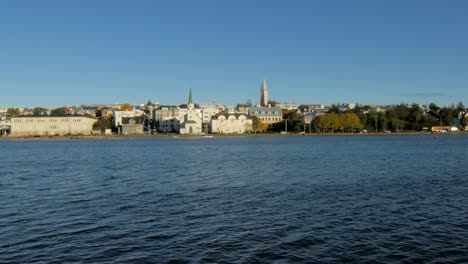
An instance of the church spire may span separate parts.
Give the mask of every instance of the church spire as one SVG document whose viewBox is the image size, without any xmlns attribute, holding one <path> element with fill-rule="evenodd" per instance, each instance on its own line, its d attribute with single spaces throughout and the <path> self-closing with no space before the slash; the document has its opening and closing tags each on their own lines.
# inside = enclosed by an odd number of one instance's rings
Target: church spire
<svg viewBox="0 0 468 264">
<path fill-rule="evenodd" d="M 190 87 L 189 93 L 189 97 L 188 104 L 193 104 L 192 93 L 192 91 Z"/>
<path fill-rule="evenodd" d="M 190 110 L 194 109 L 194 105 L 192 97 L 192 91 L 190 87 L 189 93 L 189 97 L 188 101 L 187 108 Z"/>
<path fill-rule="evenodd" d="M 263 80 L 261 86 L 261 94 L 260 105 L 263 106 L 267 106 L 268 104 L 268 92 L 266 82 L 266 80 Z"/>
</svg>

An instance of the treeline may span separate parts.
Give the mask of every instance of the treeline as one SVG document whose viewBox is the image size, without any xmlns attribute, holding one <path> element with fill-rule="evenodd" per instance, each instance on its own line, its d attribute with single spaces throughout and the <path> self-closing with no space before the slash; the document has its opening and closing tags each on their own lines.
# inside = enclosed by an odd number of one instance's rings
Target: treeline
<svg viewBox="0 0 468 264">
<path fill-rule="evenodd" d="M 49 109 L 44 108 L 40 107 L 35 107 L 37 108 L 32 109 L 32 113 L 30 113 L 30 115 L 35 116 L 68 116 L 70 115 L 66 107 L 61 107 L 54 109 L 49 110 Z M 19 108 L 8 108 L 7 111 L 7 115 L 10 117 L 16 117 L 21 115 L 21 112 Z"/>
<path fill-rule="evenodd" d="M 417 104 L 401 104 L 389 106 L 383 109 L 367 105 L 357 105 L 352 109 L 347 109 L 339 105 L 332 105 L 327 112 L 318 114 L 310 123 L 304 123 L 298 114 L 290 112 L 284 116 L 284 121 L 270 126 L 267 131 L 274 132 L 286 131 L 293 132 L 345 132 L 349 133 L 358 132 L 364 130 L 375 132 L 391 131 L 395 132 L 404 131 L 420 131 L 424 128 L 429 128 L 433 126 L 456 126 L 463 127 L 467 126 L 468 110 L 461 102 L 455 105 L 441 107 L 433 103 L 424 108 Z"/>
<path fill-rule="evenodd" d="M 333 105 L 325 116 L 336 114 L 340 115 L 348 113 L 356 115 L 359 119 L 362 128 L 371 131 L 382 131 L 386 130 L 393 131 L 421 131 L 424 127 L 441 126 L 457 126 L 466 127 L 466 112 L 468 111 L 461 101 L 457 106 L 453 105 L 446 107 L 438 107 L 435 103 L 431 103 L 428 107 L 424 109 L 418 104 L 400 104 L 391 106 L 385 109 L 379 109 L 368 106 L 357 106 L 353 109 L 343 111 Z M 325 126 L 325 128 L 336 130 L 337 125 L 335 120 L 334 126 Z M 320 126 L 322 117 L 315 119 L 318 129 Z M 343 123 L 339 127 L 343 126 Z"/>
</svg>

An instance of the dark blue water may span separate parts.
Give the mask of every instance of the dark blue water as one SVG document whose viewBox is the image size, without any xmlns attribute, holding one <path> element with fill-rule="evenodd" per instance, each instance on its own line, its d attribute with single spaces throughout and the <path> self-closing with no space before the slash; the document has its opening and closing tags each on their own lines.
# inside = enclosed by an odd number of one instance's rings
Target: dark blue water
<svg viewBox="0 0 468 264">
<path fill-rule="evenodd" d="M 468 135 L 444 136 L 279 137 L 221 138 L 162 138 L 95 140 L 0 140 L 0 263 L 70 262 L 97 263 L 331 263 L 339 262 L 380 263 L 468 263 Z"/>
</svg>

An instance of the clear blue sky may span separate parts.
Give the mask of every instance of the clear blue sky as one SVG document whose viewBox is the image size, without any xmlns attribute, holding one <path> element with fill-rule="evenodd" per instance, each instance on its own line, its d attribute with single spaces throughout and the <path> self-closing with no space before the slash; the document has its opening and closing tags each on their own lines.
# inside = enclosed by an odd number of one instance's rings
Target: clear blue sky
<svg viewBox="0 0 468 264">
<path fill-rule="evenodd" d="M 218 0 L 180 1 L 134 0 L 120 1 L 113 0 L 43 1 L 0 0 L 0 106 L 53 106 L 101 103 L 144 103 L 149 99 L 169 104 L 186 103 L 189 87 L 193 89 L 194 100 L 198 103 L 218 102 L 232 104 L 250 99 L 254 102 L 258 102 L 261 80 L 266 78 L 271 100 L 304 103 L 361 103 L 390 104 L 406 102 L 449 104 L 461 101 L 468 105 L 468 1 L 462 0 L 439 1 L 377 0 L 336 1 L 308 0 L 244 0 L 226 1 Z"/>
</svg>

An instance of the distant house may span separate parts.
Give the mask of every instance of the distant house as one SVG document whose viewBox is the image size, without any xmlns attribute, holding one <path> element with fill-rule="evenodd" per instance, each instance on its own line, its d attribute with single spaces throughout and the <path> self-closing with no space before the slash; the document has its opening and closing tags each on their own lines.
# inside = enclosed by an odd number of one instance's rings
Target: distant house
<svg viewBox="0 0 468 264">
<path fill-rule="evenodd" d="M 303 114 L 300 116 L 300 120 L 307 124 L 309 124 L 318 116 L 324 113 L 323 111 L 311 111 L 313 112 L 308 112 Z"/>
<path fill-rule="evenodd" d="M 120 127 L 121 129 L 121 134 L 126 135 L 139 135 L 144 134 L 144 129 L 145 117 L 146 116 L 142 115 L 141 116 L 131 117 L 122 117 L 122 123 Z"/>
</svg>

